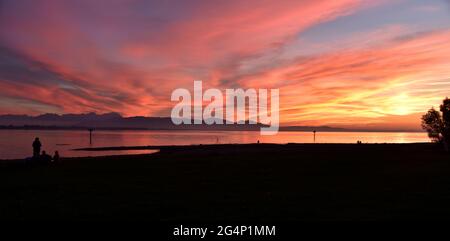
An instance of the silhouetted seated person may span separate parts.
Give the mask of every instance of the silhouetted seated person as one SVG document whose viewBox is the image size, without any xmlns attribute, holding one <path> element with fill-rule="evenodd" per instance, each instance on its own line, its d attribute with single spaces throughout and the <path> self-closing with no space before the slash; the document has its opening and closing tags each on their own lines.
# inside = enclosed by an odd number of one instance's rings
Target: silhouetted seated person
<svg viewBox="0 0 450 241">
<path fill-rule="evenodd" d="M 41 151 L 40 152 L 42 144 L 41 143 L 38 137 L 36 137 L 32 145 L 33 149 L 33 159 L 38 159 Z"/>
<path fill-rule="evenodd" d="M 51 162 L 52 161 L 52 157 L 49 155 L 44 151 L 42 151 L 42 153 L 39 159 L 40 163 L 46 164 Z"/>
<path fill-rule="evenodd" d="M 52 162 L 58 163 L 60 159 L 59 152 L 57 151 L 55 151 Z"/>
</svg>

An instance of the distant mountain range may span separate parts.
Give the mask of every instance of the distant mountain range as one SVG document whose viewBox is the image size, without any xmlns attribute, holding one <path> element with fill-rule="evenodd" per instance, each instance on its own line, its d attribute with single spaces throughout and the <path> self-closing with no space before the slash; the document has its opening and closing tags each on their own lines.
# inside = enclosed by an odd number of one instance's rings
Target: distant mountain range
<svg viewBox="0 0 450 241">
<path fill-rule="evenodd" d="M 259 130 L 262 125 L 261 124 L 253 125 L 239 125 L 235 124 L 231 125 L 208 125 L 204 124 L 196 125 L 174 125 L 170 117 L 144 117 L 140 116 L 132 117 L 123 117 L 117 113 L 98 114 L 94 113 L 88 113 L 86 114 L 65 114 L 61 115 L 55 114 L 45 114 L 37 116 L 19 115 L 0 115 L 0 128 L 7 129 L 85 129 L 89 128 L 100 129 L 125 129 L 148 130 Z"/>
<path fill-rule="evenodd" d="M 21 115 L 0 115 L 0 129 L 86 129 L 91 128 L 109 130 L 218 130 L 241 131 L 258 131 L 265 125 L 259 124 L 246 124 L 208 125 L 204 124 L 196 125 L 174 125 L 170 117 L 145 117 L 141 116 L 129 117 L 123 117 L 117 113 L 95 114 L 97 113 L 87 113 L 85 114 L 65 114 L 61 115 L 55 114 L 45 114 L 37 116 Z M 312 130 L 326 132 L 372 131 L 374 130 L 359 130 L 339 128 L 324 126 L 282 126 L 279 131 L 314 131 Z"/>
</svg>

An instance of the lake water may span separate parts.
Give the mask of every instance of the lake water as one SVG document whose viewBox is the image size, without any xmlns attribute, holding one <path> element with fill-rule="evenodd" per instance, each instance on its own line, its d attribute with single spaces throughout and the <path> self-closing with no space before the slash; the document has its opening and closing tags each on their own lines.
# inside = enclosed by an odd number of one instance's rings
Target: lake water
<svg viewBox="0 0 450 241">
<path fill-rule="evenodd" d="M 0 159 L 10 159 L 23 158 L 32 155 L 32 143 L 35 137 L 39 137 L 43 145 L 42 149 L 51 155 L 57 149 L 61 156 L 71 157 L 78 156 L 112 155 L 121 154 L 127 154 L 150 153 L 155 151 L 146 150 L 94 152 L 80 151 L 74 151 L 71 149 L 87 147 L 124 146 L 170 145 L 209 144 L 222 143 L 254 143 L 258 141 L 265 143 L 314 143 L 312 132 L 280 132 L 276 135 L 272 136 L 261 136 L 259 131 L 247 131 L 243 132 L 235 131 L 123 131 L 93 131 L 93 144 L 89 145 L 89 135 L 88 131 L 76 130 L 0 130 Z M 359 139 L 364 143 L 397 143 L 430 142 L 426 133 L 366 132 L 316 132 L 316 143 L 356 143 Z"/>
</svg>

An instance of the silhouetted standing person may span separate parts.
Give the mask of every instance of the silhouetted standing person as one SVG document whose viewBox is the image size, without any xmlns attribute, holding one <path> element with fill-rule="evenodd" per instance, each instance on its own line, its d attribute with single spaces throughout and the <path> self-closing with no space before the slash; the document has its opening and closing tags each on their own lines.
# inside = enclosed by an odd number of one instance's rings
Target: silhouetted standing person
<svg viewBox="0 0 450 241">
<path fill-rule="evenodd" d="M 38 137 L 36 137 L 32 145 L 33 149 L 33 158 L 37 159 L 38 158 L 39 158 L 41 147 L 42 145 Z"/>
<path fill-rule="evenodd" d="M 53 158 L 53 162 L 58 163 L 60 158 L 59 153 L 58 151 L 55 151 Z"/>
</svg>

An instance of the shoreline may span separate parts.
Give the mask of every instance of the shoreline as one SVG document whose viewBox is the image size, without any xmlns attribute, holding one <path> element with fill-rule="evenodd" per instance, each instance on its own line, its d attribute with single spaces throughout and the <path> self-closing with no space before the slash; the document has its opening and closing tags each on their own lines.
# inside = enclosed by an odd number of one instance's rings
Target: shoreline
<svg viewBox="0 0 450 241">
<path fill-rule="evenodd" d="M 360 144 L 354 143 L 287 143 L 283 144 L 277 143 L 239 143 L 217 144 L 203 144 L 181 145 L 163 145 L 133 146 L 117 146 L 95 147 L 90 147 L 71 149 L 74 151 L 105 151 L 128 150 L 158 150 L 165 149 L 163 150 L 178 149 L 183 149 L 196 148 L 203 147 L 201 148 L 214 147 L 222 147 L 222 148 L 239 146 L 270 147 L 284 147 L 282 146 L 298 147 L 315 145 L 326 146 L 334 146 L 338 145 L 343 146 L 348 146 L 371 145 L 411 145 L 422 144 L 426 145 L 431 144 L 435 144 L 430 142 L 416 142 L 414 143 L 364 143 Z"/>
<path fill-rule="evenodd" d="M 414 145 L 435 146 L 437 144 L 430 142 L 416 142 L 414 143 L 364 143 L 360 144 L 352 143 L 287 143 L 283 144 L 275 143 L 240 143 L 218 144 L 203 144 L 181 145 L 159 145 L 137 146 L 116 146 L 94 147 L 76 148 L 70 150 L 74 151 L 101 152 L 115 151 L 152 150 L 157 151 L 152 153 L 132 154 L 119 154 L 107 155 L 85 156 L 64 156 L 63 159 L 91 158 L 100 157 L 129 156 L 128 157 L 154 154 L 162 151 L 189 150 L 195 150 L 209 148 L 218 148 L 220 149 L 245 147 L 256 148 L 280 148 L 282 149 L 286 147 L 293 148 L 306 148 L 311 146 L 315 146 L 321 148 L 327 147 L 356 148 L 362 145 L 367 146 L 410 146 Z M 23 162 L 24 159 L 0 159 L 0 162 L 4 163 L 9 162 Z"/>
</svg>

